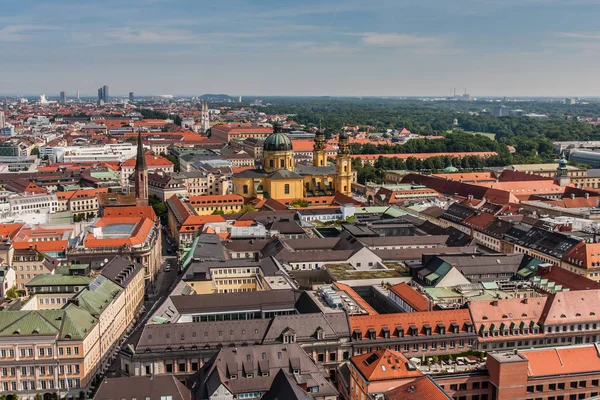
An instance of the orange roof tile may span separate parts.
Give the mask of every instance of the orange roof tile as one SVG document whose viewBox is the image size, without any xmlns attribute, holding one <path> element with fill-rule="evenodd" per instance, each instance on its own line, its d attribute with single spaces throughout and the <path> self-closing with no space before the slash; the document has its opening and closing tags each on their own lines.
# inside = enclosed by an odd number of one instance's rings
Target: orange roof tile
<svg viewBox="0 0 600 400">
<path fill-rule="evenodd" d="M 405 356 L 401 353 L 387 349 L 384 349 L 370 353 L 366 353 L 349 358 L 352 364 L 363 376 L 368 382 L 390 380 L 396 380 L 420 377 L 424 375 L 417 368 L 409 370 L 408 366 L 409 362 Z"/>
<path fill-rule="evenodd" d="M 13 248 L 17 250 L 33 248 L 42 253 L 49 252 L 59 252 L 63 251 L 68 247 L 69 243 L 67 240 L 51 240 L 49 241 L 39 241 L 33 242 L 21 241 L 13 242 Z"/>
<path fill-rule="evenodd" d="M 152 206 L 121 206 L 119 207 L 108 207 L 104 209 L 104 217 L 144 217 L 152 219 L 156 219 L 156 215 Z"/>
<path fill-rule="evenodd" d="M 460 309 L 456 310 L 447 310 L 420 312 L 371 315 L 365 316 L 349 316 L 351 331 L 361 331 L 363 340 L 369 340 L 368 331 L 374 331 L 376 338 L 384 338 L 384 328 L 388 329 L 391 337 L 397 333 L 395 328 L 400 327 L 406 332 L 412 327 L 416 327 L 420 335 L 425 334 L 423 332 L 427 325 L 431 328 L 433 336 L 439 335 L 438 324 L 443 324 L 445 328 L 445 334 L 451 334 L 452 330 L 450 328 L 453 323 L 458 325 L 459 332 L 467 332 L 468 327 L 472 326 L 472 322 L 469 310 L 465 309 Z"/>
<path fill-rule="evenodd" d="M 0 238 L 7 238 L 7 237 L 12 239 L 21 229 L 24 225 L 22 224 L 0 224 Z"/>
<path fill-rule="evenodd" d="M 202 215 L 204 216 L 196 215 L 192 215 L 187 218 L 182 225 L 182 227 L 191 225 L 200 226 L 206 223 L 215 222 L 224 222 L 225 218 L 221 215 L 217 214 L 215 215 Z"/>
<path fill-rule="evenodd" d="M 564 375 L 600 371 L 600 357 L 594 344 L 589 345 L 573 346 L 534 350 L 519 351 L 519 354 L 524 357 L 529 361 L 528 368 L 528 375 L 532 377 L 537 377 L 551 375 Z"/>
<path fill-rule="evenodd" d="M 496 181 L 495 176 L 490 172 L 476 172 L 472 173 L 459 173 L 437 174 L 432 175 L 438 177 L 445 179 L 460 181 L 476 182 L 481 181 Z"/>
<path fill-rule="evenodd" d="M 520 324 L 523 323 L 530 329 L 539 322 L 546 304 L 546 297 L 536 297 L 538 298 L 518 299 L 502 299 L 494 301 L 470 301 L 469 306 L 476 329 L 479 333 L 483 326 L 486 330 L 491 330 L 492 326 L 497 330 L 502 330 L 504 326 L 512 332 L 511 324 L 516 324 L 516 329 L 520 329 Z M 495 339 L 506 340 L 506 337 L 499 337 Z M 489 340 L 493 340 L 490 334 Z"/>
<path fill-rule="evenodd" d="M 167 159 L 161 156 L 149 155 L 145 156 L 147 167 L 172 167 L 173 163 Z M 123 167 L 135 167 L 136 161 L 135 157 L 127 160 L 120 165 Z"/>
<path fill-rule="evenodd" d="M 110 225 L 114 225 L 126 223 L 133 223 L 135 224 L 134 228 L 129 237 L 119 238 L 108 238 L 102 237 L 98 238 L 94 237 L 91 233 L 87 233 L 84 240 L 84 245 L 89 248 L 102 247 L 138 246 L 145 242 L 154 226 L 154 221 L 145 217 L 102 217 L 97 221 L 95 225 L 103 228 Z"/>
<path fill-rule="evenodd" d="M 379 313 L 355 291 L 350 286 L 343 284 L 339 282 L 335 282 L 334 284 L 338 289 L 347 293 L 349 297 L 350 297 L 368 313 L 368 315 L 378 315 Z"/>
<path fill-rule="evenodd" d="M 443 389 L 438 386 L 429 376 L 423 376 L 403 385 L 393 389 L 385 393 L 385 400 L 452 400 L 452 397 L 446 394 Z"/>
<path fill-rule="evenodd" d="M 398 284 L 391 287 L 390 290 L 407 303 L 417 311 L 429 311 L 429 302 L 427 298 L 418 292 L 405 282 Z"/>
</svg>

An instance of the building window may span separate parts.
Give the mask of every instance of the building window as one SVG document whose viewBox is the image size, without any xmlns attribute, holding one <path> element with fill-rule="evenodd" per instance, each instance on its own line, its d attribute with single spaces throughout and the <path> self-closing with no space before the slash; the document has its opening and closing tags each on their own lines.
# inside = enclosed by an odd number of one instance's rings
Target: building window
<svg viewBox="0 0 600 400">
<path fill-rule="evenodd" d="M 284 193 L 286 194 L 290 194 L 290 186 L 289 184 L 285 184 L 284 187 Z"/>
<path fill-rule="evenodd" d="M 248 185 L 243 185 L 243 192 L 244 194 L 248 194 Z"/>
</svg>

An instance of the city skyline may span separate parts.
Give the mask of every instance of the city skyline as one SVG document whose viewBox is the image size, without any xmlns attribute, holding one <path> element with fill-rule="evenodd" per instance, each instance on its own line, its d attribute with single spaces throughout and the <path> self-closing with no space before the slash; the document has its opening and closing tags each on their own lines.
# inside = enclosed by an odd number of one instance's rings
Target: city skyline
<svg viewBox="0 0 600 400">
<path fill-rule="evenodd" d="M 461 94 L 465 86 L 474 96 L 600 96 L 600 85 L 594 78 L 594 66 L 600 59 L 600 38 L 594 17 L 600 10 L 600 5 L 594 0 L 465 1 L 453 5 L 437 0 L 425 0 L 416 5 L 408 1 L 380 1 L 373 3 L 346 1 L 281 3 L 266 1 L 251 5 L 244 1 L 208 5 L 185 1 L 174 4 L 161 1 L 140 1 L 124 4 L 112 1 L 95 4 L 82 4 L 66 1 L 44 4 L 25 1 L 7 5 L 0 20 L 0 40 L 3 44 L 5 63 L 0 85 L 5 94 L 58 93 L 62 91 L 91 95 L 98 86 L 108 84 L 117 93 L 177 94 L 226 93 L 249 95 L 416 96 L 448 95 L 454 86 Z"/>
</svg>

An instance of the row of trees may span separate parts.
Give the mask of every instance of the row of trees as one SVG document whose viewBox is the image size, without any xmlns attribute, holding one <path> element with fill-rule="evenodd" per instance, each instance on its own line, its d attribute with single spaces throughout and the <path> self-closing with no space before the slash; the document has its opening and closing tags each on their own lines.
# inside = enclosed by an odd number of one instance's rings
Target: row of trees
<svg viewBox="0 0 600 400">
<path fill-rule="evenodd" d="M 310 126 L 323 126 L 330 132 L 337 132 L 345 125 L 371 126 L 376 131 L 381 132 L 390 129 L 408 128 L 413 133 L 424 135 L 446 135 L 450 132 L 462 130 L 472 132 L 494 133 L 499 144 L 516 147 L 515 162 L 547 162 L 555 158 L 551 141 L 562 140 L 600 140 L 600 127 L 566 118 L 579 115 L 593 116 L 600 115 L 600 103 L 571 105 L 547 102 L 510 102 L 510 108 L 546 114 L 549 118 L 535 118 L 520 116 L 498 117 L 482 112 L 498 105 L 487 102 L 426 102 L 414 100 L 386 99 L 340 99 L 306 98 L 304 99 L 279 99 L 263 111 L 270 113 L 292 113 L 297 122 Z M 403 152 L 430 152 L 439 151 L 440 143 L 427 143 L 411 140 L 405 146 Z M 476 136 L 471 138 L 472 143 L 457 143 L 456 151 L 474 151 L 486 143 Z M 378 151 L 382 153 L 397 151 L 383 148 Z M 371 153 L 373 149 L 367 147 L 364 151 Z"/>
<path fill-rule="evenodd" d="M 357 179 L 359 183 L 364 184 L 367 182 L 384 183 L 385 179 L 385 172 L 388 170 L 399 170 L 424 171 L 434 173 L 440 173 L 446 167 L 453 166 L 462 170 L 480 170 L 486 167 L 502 166 L 506 165 L 504 160 L 498 156 L 484 158 L 477 156 L 468 156 L 460 158 L 444 156 L 422 159 L 414 157 L 410 157 L 405 160 L 397 157 L 391 158 L 380 156 L 373 165 L 367 164 L 363 166 L 359 160 L 355 159 L 353 163 L 353 167 L 357 172 Z"/>
</svg>

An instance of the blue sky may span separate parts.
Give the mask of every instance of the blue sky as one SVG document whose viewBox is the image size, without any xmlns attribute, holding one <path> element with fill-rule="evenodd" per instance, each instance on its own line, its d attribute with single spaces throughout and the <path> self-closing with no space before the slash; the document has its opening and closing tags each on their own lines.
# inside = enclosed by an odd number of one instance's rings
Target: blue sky
<svg viewBox="0 0 600 400">
<path fill-rule="evenodd" d="M 234 95 L 447 95 L 453 86 L 461 93 L 466 86 L 472 95 L 600 96 L 600 80 L 597 75 L 600 62 L 600 0 L 303 0 L 210 1 L 146 0 L 95 1 L 79 0 L 1 0 L 0 20 L 0 93 L 46 94 L 53 97 L 62 89 L 72 96 L 78 88 L 82 94 L 94 94 L 97 87 L 108 83 L 113 94 L 185 94 L 226 93 Z"/>
</svg>

